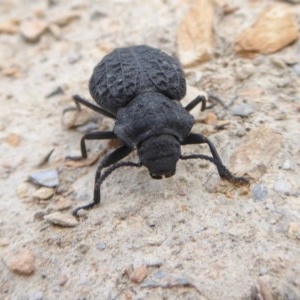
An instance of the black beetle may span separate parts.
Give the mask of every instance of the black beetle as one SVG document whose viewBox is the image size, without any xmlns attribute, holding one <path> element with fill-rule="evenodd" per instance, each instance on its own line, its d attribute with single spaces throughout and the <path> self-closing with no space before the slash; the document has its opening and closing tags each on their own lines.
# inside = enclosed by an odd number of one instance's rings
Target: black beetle
<svg viewBox="0 0 300 300">
<path fill-rule="evenodd" d="M 144 165 L 148 168 L 151 177 L 155 179 L 161 179 L 175 174 L 176 164 L 179 159 L 185 160 L 198 158 L 208 160 L 216 165 L 220 177 L 236 184 L 248 184 L 248 180 L 243 177 L 234 177 L 223 164 L 213 144 L 205 137 L 199 134 L 191 133 L 195 118 L 188 112 L 201 102 L 203 111 L 206 105 L 206 97 L 198 96 L 184 108 L 179 101 L 186 95 L 186 83 L 184 73 L 180 64 L 177 60 L 160 50 L 144 45 L 123 48 L 118 48 L 106 55 L 94 69 L 89 84 L 90 93 L 99 106 L 93 104 L 79 96 L 75 94 L 74 99 L 78 107 L 82 104 L 97 112 L 115 120 L 114 131 L 102 132 L 98 131 L 85 134 L 81 139 L 81 151 L 82 155 L 79 159 L 87 158 L 85 140 L 118 139 L 124 144 L 103 159 L 98 167 L 95 178 L 93 202 L 75 209 L 73 213 L 76 217 L 79 209 L 89 209 L 100 202 L 100 187 L 105 178 L 117 168 L 125 166 L 140 167 Z M 196 154 L 185 156 L 181 155 L 181 145 L 207 143 L 213 157 L 201 154 Z M 140 162 L 118 162 L 136 149 Z M 105 172 L 101 174 L 102 169 L 108 167 Z"/>
</svg>

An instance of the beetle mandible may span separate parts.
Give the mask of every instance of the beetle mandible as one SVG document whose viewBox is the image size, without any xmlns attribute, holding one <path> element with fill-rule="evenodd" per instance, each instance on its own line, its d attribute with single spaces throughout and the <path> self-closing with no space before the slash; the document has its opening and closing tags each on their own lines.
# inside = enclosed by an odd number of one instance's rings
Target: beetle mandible
<svg viewBox="0 0 300 300">
<path fill-rule="evenodd" d="M 108 175 L 118 168 L 127 166 L 136 167 L 144 166 L 148 168 L 151 178 L 160 179 L 174 175 L 176 170 L 176 164 L 179 159 L 183 160 L 200 158 L 212 162 L 217 168 L 220 177 L 234 184 L 248 184 L 248 178 L 234 176 L 224 165 L 214 145 L 204 136 L 190 132 L 194 123 L 194 118 L 189 112 L 197 105 L 201 103 L 203 112 L 206 105 L 206 97 L 198 96 L 186 106 L 182 106 L 180 102 L 186 94 L 186 82 L 183 70 L 179 62 L 161 50 L 144 45 L 122 48 L 117 48 L 103 58 L 95 67 L 89 82 L 90 94 L 98 105 L 93 104 L 78 95 L 73 97 L 78 107 L 82 104 L 99 113 L 115 120 L 114 130 L 105 132 L 98 131 L 85 134 L 81 139 L 81 159 L 87 159 L 86 140 L 119 139 L 123 144 L 104 158 L 97 169 L 95 177 L 93 202 L 75 209 L 73 213 L 76 217 L 80 209 L 90 209 L 100 202 L 100 186 Z M 197 154 L 181 156 L 181 145 L 196 144 L 204 144 L 208 145 L 212 156 Z M 140 162 L 119 161 L 136 149 Z M 108 168 L 102 173 L 104 168 Z"/>
</svg>

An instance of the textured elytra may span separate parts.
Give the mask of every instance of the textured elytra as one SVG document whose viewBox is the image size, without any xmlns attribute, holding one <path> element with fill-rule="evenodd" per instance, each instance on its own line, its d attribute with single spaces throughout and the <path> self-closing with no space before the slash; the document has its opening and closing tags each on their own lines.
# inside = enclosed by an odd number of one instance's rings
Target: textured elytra
<svg viewBox="0 0 300 300">
<path fill-rule="evenodd" d="M 100 106 L 109 111 L 116 114 L 119 108 L 124 107 L 133 99 L 138 95 L 142 93 L 151 91 L 160 93 L 172 100 L 176 100 L 180 101 L 186 94 L 186 83 L 183 70 L 177 60 L 159 49 L 154 48 L 144 45 L 136 46 L 124 48 L 118 48 L 104 57 L 100 63 L 95 67 L 91 78 L 89 84 L 90 93 L 94 99 Z"/>
</svg>

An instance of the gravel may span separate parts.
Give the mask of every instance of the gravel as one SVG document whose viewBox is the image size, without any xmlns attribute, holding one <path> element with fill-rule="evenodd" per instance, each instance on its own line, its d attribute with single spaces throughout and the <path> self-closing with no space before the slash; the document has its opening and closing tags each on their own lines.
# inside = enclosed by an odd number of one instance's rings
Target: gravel
<svg viewBox="0 0 300 300">
<path fill-rule="evenodd" d="M 134 1 L 130 0 L 103 1 L 22 1 L 1 1 L 0 10 L 0 41 L 6 47 L 0 47 L 1 106 L 0 113 L 0 265 L 0 299 L 156 299 L 224 299 L 251 299 L 251 290 L 256 286 L 256 298 L 300 299 L 299 230 L 299 180 L 300 176 L 299 159 L 299 104 L 300 94 L 299 39 L 274 53 L 255 54 L 243 48 L 246 58 L 236 54 L 236 40 L 241 39 L 241 46 L 247 46 L 242 35 L 257 46 L 275 44 L 267 40 L 259 41 L 262 36 L 278 38 L 277 34 L 265 35 L 258 25 L 268 30 L 267 21 L 277 22 L 282 11 L 291 21 L 300 19 L 300 6 L 284 1 L 214 1 L 207 14 L 199 8 L 190 11 L 186 1 Z M 185 104 L 200 93 L 217 95 L 228 108 L 218 104 L 204 112 L 195 106 L 193 113 L 196 121 L 192 132 L 203 134 L 213 142 L 224 163 L 233 174 L 250 177 L 250 188 L 241 189 L 220 179 L 214 164 L 198 161 L 179 161 L 175 176 L 160 181 L 152 180 L 145 168 L 121 168 L 109 176 L 103 185 L 100 205 L 76 218 L 72 217 L 72 209 L 92 200 L 94 176 L 99 160 L 117 146 L 105 141 L 87 141 L 88 160 L 71 162 L 64 158 L 72 153 L 80 153 L 81 135 L 90 130 L 108 131 L 113 129 L 114 122 L 87 110 L 67 110 L 75 106 L 71 96 L 78 93 L 90 101 L 88 82 L 93 68 L 100 59 L 114 48 L 145 43 L 174 55 L 180 51 L 183 63 L 193 62 L 193 68 L 186 67 L 188 94 Z M 181 148 L 184 155 L 200 153 L 209 155 L 208 145 L 187 145 Z M 266 8 L 284 4 L 291 10 L 289 14 L 280 7 L 266 19 L 256 20 Z M 30 35 L 21 28 L 27 20 L 46 25 Z M 46 200 L 36 200 L 32 195 L 42 187 L 56 192 Z M 195 21 L 193 30 L 205 24 L 214 25 L 193 33 L 197 40 L 187 36 Z M 200 63 L 197 56 L 200 52 L 213 59 Z M 254 25 L 259 34 L 244 34 Z M 137 271 L 133 281 L 126 273 Z M 137 161 L 134 152 L 127 160 Z M 286 42 L 285 35 L 275 42 Z M 280 29 L 293 33 L 288 26 Z"/>
</svg>

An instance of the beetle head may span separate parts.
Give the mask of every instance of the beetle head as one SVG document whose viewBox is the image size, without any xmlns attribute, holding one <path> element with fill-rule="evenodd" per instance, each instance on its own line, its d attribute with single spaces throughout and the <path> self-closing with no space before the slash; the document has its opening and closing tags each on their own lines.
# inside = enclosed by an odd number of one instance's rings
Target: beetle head
<svg viewBox="0 0 300 300">
<path fill-rule="evenodd" d="M 138 155 L 142 164 L 145 165 L 148 169 L 151 177 L 155 179 L 161 179 L 165 176 L 166 177 L 170 177 L 174 175 L 176 170 L 176 164 L 179 159 L 181 154 L 179 141 L 173 136 L 166 134 L 156 136 L 152 136 L 146 139 L 142 142 L 138 148 Z"/>
</svg>

